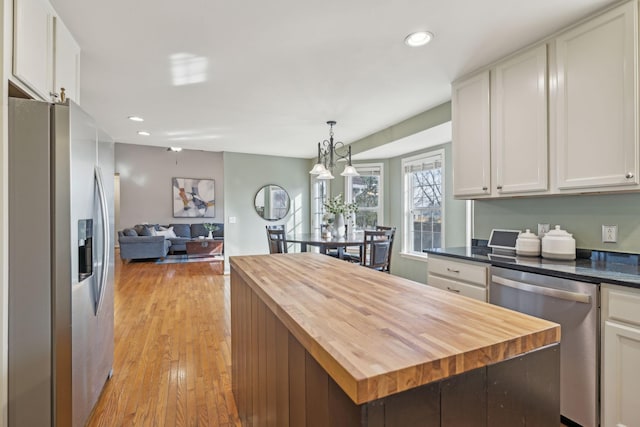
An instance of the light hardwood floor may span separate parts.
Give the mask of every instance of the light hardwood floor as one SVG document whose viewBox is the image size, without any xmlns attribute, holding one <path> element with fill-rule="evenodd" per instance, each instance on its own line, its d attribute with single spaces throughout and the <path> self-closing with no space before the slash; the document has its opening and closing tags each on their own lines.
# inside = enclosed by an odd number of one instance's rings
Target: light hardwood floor
<svg viewBox="0 0 640 427">
<path fill-rule="evenodd" d="M 115 295 L 115 349 L 113 377 L 108 381 L 88 424 L 94 426 L 240 426 L 231 389 L 230 368 L 230 327 L 229 284 L 220 273 L 220 264 L 204 262 L 160 265 L 149 262 L 121 263 L 116 252 Z"/>
</svg>

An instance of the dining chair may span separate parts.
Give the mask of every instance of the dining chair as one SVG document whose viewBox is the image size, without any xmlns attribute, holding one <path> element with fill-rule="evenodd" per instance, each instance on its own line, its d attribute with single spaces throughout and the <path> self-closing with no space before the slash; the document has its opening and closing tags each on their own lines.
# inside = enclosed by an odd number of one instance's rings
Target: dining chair
<svg viewBox="0 0 640 427">
<path fill-rule="evenodd" d="M 364 242 L 360 265 L 370 268 L 389 273 L 389 265 L 391 250 L 392 237 L 396 230 L 364 230 Z"/>
<path fill-rule="evenodd" d="M 287 253 L 288 251 L 286 239 L 286 234 L 284 226 L 266 226 L 267 237 L 268 237 L 269 250 L 271 254 L 280 253 Z"/>
<path fill-rule="evenodd" d="M 395 236 L 396 227 L 384 226 L 377 225 L 376 228 L 377 231 L 390 231 L 392 232 L 391 237 L 391 241 L 389 249 L 389 261 L 387 267 L 385 271 L 390 273 L 391 257 L 392 259 L 393 249 L 393 244 Z"/>
<path fill-rule="evenodd" d="M 390 268 L 392 255 L 393 245 L 395 235 L 396 227 L 382 226 L 376 226 L 375 231 L 391 231 L 391 241 L 389 247 L 389 261 L 384 271 L 386 272 L 390 272 Z M 345 259 L 352 262 L 357 263 L 361 263 L 363 255 L 363 249 L 362 245 L 359 249 L 359 253 L 345 253 Z"/>
</svg>

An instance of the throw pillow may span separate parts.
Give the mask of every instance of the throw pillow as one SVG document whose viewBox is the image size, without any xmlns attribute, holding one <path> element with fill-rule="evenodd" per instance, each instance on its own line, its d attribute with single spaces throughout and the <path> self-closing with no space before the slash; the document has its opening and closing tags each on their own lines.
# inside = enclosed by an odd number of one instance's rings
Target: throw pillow
<svg viewBox="0 0 640 427">
<path fill-rule="evenodd" d="M 139 225 L 134 228 L 139 236 L 153 236 L 155 231 L 154 229 L 143 225 Z"/>
<path fill-rule="evenodd" d="M 123 234 L 126 236 L 134 237 L 138 236 L 137 232 L 133 229 L 131 228 L 127 228 L 123 230 Z"/>
<path fill-rule="evenodd" d="M 173 227 L 174 232 L 178 237 L 191 238 L 191 229 L 190 224 L 169 224 L 170 227 Z"/>
<path fill-rule="evenodd" d="M 169 229 L 156 231 L 156 235 L 163 236 L 165 237 L 165 239 L 175 238 L 177 237 L 174 231 L 173 232 L 173 227 L 172 227 L 167 228 Z"/>
</svg>

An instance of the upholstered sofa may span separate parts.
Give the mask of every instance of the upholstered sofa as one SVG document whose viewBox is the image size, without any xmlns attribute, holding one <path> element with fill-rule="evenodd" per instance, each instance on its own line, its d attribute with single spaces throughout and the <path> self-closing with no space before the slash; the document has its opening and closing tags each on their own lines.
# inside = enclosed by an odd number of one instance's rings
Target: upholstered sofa
<svg viewBox="0 0 640 427">
<path fill-rule="evenodd" d="M 157 258 L 165 258 L 169 252 L 173 253 L 186 251 L 186 242 L 201 236 L 208 236 L 208 231 L 201 222 L 195 224 L 170 224 L 166 226 L 151 224 L 137 225 L 131 228 L 127 228 L 118 232 L 119 245 L 120 249 L 120 256 L 123 260 Z M 224 240 L 224 225 L 220 223 L 215 223 L 218 229 L 212 232 L 212 236 L 217 240 Z"/>
<path fill-rule="evenodd" d="M 124 260 L 154 258 L 164 258 L 168 253 L 172 242 L 161 235 L 154 235 L 155 226 L 137 225 L 131 228 L 127 228 L 118 232 L 118 237 L 120 252 L 120 257 Z"/>
<path fill-rule="evenodd" d="M 208 231 L 202 223 L 196 223 L 192 224 L 169 224 L 169 228 L 172 228 L 176 236 L 177 237 L 168 237 L 171 242 L 170 252 L 173 253 L 186 251 L 186 242 L 203 236 L 208 236 Z M 214 223 L 214 225 L 218 227 L 216 231 L 212 231 L 212 237 L 216 240 L 224 240 L 224 224 L 220 223 Z"/>
</svg>

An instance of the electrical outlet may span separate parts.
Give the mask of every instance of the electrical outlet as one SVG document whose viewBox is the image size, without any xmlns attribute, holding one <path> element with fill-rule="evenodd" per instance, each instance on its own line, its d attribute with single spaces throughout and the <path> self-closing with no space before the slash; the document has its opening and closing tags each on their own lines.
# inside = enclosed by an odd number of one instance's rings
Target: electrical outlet
<svg viewBox="0 0 640 427">
<path fill-rule="evenodd" d="M 602 225 L 602 242 L 605 243 L 613 243 L 617 242 L 617 225 Z"/>
<path fill-rule="evenodd" d="M 550 226 L 549 224 L 538 224 L 538 236 L 541 238 L 547 233 L 549 232 Z"/>
</svg>

